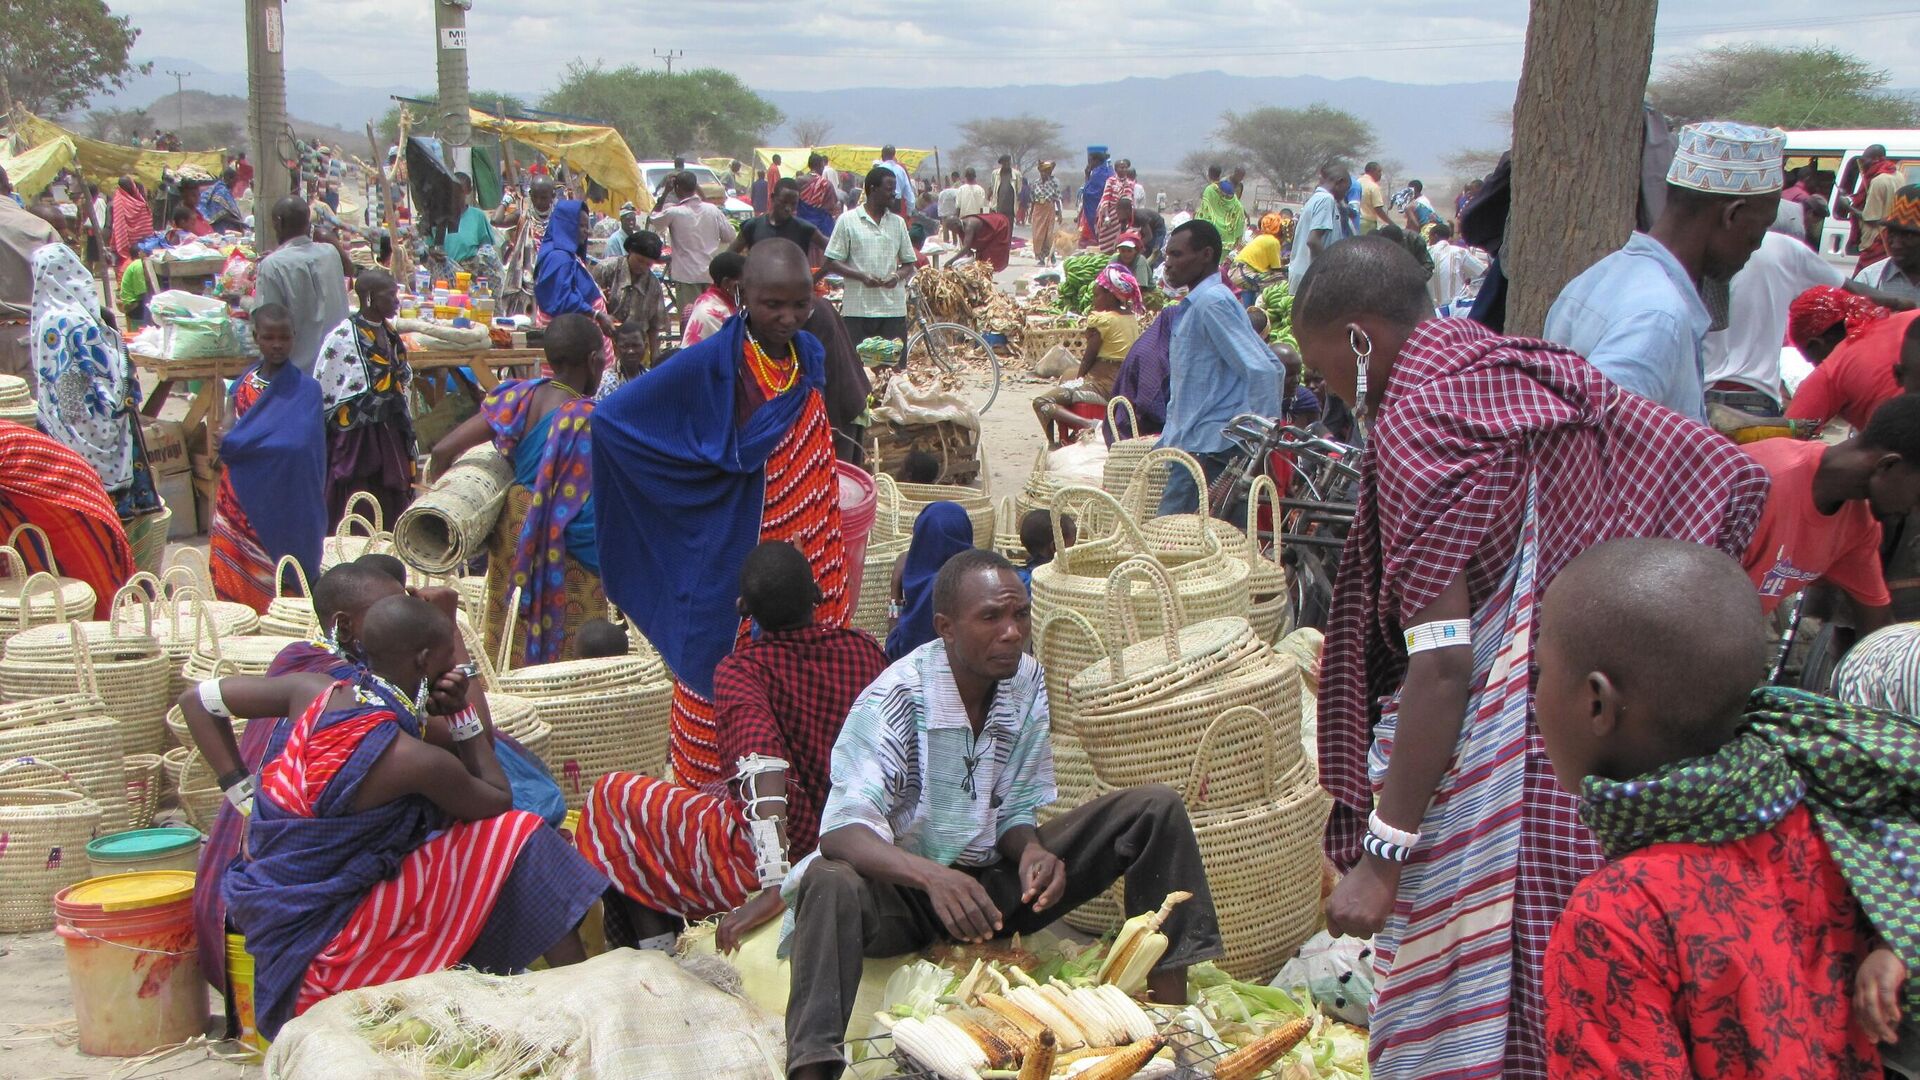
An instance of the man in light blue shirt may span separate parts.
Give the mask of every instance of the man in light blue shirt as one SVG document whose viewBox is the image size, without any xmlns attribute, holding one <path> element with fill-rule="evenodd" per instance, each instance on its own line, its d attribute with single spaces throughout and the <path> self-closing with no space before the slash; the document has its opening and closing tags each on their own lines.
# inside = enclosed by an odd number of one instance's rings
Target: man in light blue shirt
<svg viewBox="0 0 1920 1080">
<path fill-rule="evenodd" d="M 1174 229 L 1167 248 L 1164 272 L 1170 285 L 1192 289 L 1184 304 L 1186 312 L 1173 331 L 1170 356 L 1170 400 L 1160 446 L 1180 449 L 1198 458 L 1209 483 L 1223 471 L 1229 458 L 1224 429 L 1235 416 L 1248 413 L 1269 417 L 1280 416 L 1280 370 L 1273 353 L 1254 330 L 1243 307 L 1218 275 L 1223 243 L 1214 225 L 1195 219 Z M 1173 469 L 1159 509 L 1160 515 L 1194 513 L 1205 503 L 1187 469 Z"/>
<path fill-rule="evenodd" d="M 1332 163 L 1322 170 L 1321 183 L 1303 206 L 1289 266 L 1289 285 L 1295 292 L 1316 255 L 1330 245 L 1353 235 L 1354 230 L 1346 226 L 1344 202 L 1353 186 L 1349 170 L 1344 164 Z"/>
<path fill-rule="evenodd" d="M 1700 293 L 1702 280 L 1725 283 L 1749 261 L 1775 219 L 1783 182 L 1782 157 L 1784 134 L 1774 130 L 1718 121 L 1689 125 L 1681 130 L 1675 159 L 1668 175 L 1667 203 L 1649 233 L 1635 233 L 1623 248 L 1591 267 L 1566 286 L 1548 313 L 1543 337 L 1582 354 L 1615 384 L 1692 418 L 1705 420 L 1705 339 L 1713 321 Z"/>
</svg>

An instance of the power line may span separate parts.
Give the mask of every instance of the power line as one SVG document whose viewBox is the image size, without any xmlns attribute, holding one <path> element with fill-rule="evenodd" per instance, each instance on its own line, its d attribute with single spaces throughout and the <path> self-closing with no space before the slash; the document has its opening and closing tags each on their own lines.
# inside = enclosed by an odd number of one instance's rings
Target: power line
<svg viewBox="0 0 1920 1080">
<path fill-rule="evenodd" d="M 665 62 L 667 75 L 672 76 L 674 60 L 685 57 L 684 50 L 670 49 L 664 52 L 656 49 L 653 53 L 654 58 Z"/>
<path fill-rule="evenodd" d="M 167 70 L 166 74 L 176 79 L 176 111 L 177 115 L 176 134 L 180 130 L 184 130 L 184 111 L 183 80 L 192 73 Z"/>
</svg>

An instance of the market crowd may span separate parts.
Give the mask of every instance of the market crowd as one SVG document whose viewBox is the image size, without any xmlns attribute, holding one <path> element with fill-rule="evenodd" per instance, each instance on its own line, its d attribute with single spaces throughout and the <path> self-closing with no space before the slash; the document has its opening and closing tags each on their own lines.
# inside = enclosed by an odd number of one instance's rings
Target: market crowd
<svg viewBox="0 0 1920 1080">
<path fill-rule="evenodd" d="M 1780 131 L 1709 121 L 1673 131 L 1641 196 L 1640 230 L 1562 290 L 1538 339 L 1504 333 L 1505 166 L 1440 212 L 1417 180 L 1388 193 L 1379 163 L 1328 163 L 1300 208 L 1252 212 L 1246 172 L 1213 169 L 1189 211 L 1150 197 L 1130 163 L 1092 145 L 1077 188 L 1049 161 L 918 181 L 890 147 L 862 171 L 776 159 L 744 186 L 757 213 L 736 223 L 693 171 L 673 170 L 652 207 L 595 215 L 581 178 L 538 171 L 492 214 L 477 205 L 472 178 L 405 152 L 389 164 L 433 177 L 409 262 L 341 217 L 334 163 L 315 155 L 303 191 L 255 214 L 251 258 L 215 280 L 256 359 L 228 388 L 209 543 L 219 597 L 265 610 L 289 556 L 310 574 L 320 640 L 288 647 L 268 677 L 208 680 L 178 699 L 193 739 L 226 792 L 195 897 L 208 950 L 237 928 L 256 960 L 258 1026 L 269 1036 L 328 995 L 463 964 L 501 972 L 583 959 L 579 922 L 603 900 L 611 943 L 668 949 L 687 922 L 717 916 L 722 949 L 773 924 L 794 971 L 786 1063 L 793 1077 L 835 1076 L 864 958 L 1038 930 L 1122 882 L 1128 915 L 1185 891 L 1149 987 L 1160 1002 L 1184 1002 L 1187 967 L 1223 955 L 1206 873 L 1180 796 L 1160 786 L 1119 790 L 1042 822 L 1056 795 L 1044 676 L 1030 649 L 1030 571 L 1053 555 L 1051 529 L 1021 527 L 1028 565 L 975 547 L 964 509 L 928 505 L 899 564 L 887 642 L 847 627 L 855 569 L 843 529 L 840 471 L 859 465 L 867 343 L 905 337 L 907 290 L 930 236 L 1001 271 L 1026 230 L 1033 260 L 1084 286 L 1086 346 L 1068 380 L 1033 403 L 1051 438 L 1099 428 L 1110 396 L 1134 402 L 1136 429 L 1192 456 L 1211 483 L 1233 460 L 1225 429 L 1241 413 L 1289 420 L 1354 445 L 1359 482 L 1319 670 L 1319 778 L 1331 796 L 1329 930 L 1373 939 L 1370 1055 L 1379 1076 L 1866 1076 L 1916 1055 L 1901 1030 L 1915 983 L 1920 641 L 1894 592 L 1920 477 L 1920 190 L 1875 146 L 1849 190 L 1787 160 Z M 0 421 L 0 525 L 41 524 L 63 569 L 108 597 L 133 570 L 128 530 L 158 509 L 124 337 L 170 302 L 151 256 L 244 237 L 239 160 L 218 177 L 168 177 L 161 214 L 136 176 L 75 205 L 0 198 L 0 357 L 33 388 L 37 427 Z M 487 570 L 495 604 L 518 603 L 517 663 L 594 659 L 628 650 L 609 605 L 658 651 L 673 679 L 669 778 L 620 771 L 595 780 L 571 842 L 555 830 L 557 789 L 536 758 L 495 728 L 448 590 L 416 586 L 381 556 L 320 569 L 321 542 L 357 502 L 397 518 L 421 483 L 483 445 L 506 457 L 521 492 Z M 483 290 L 537 338 L 544 362 L 498 386 L 432 446 L 420 446 L 405 309 Z M 1772 619 L 1787 600 L 1823 603 L 1859 637 L 1821 693 L 1777 688 Z M 1853 207 L 1859 264 L 1845 274 L 1812 248 L 1828 210 Z M 1238 515 L 1177 469 L 1158 513 Z M 1790 389 L 1783 340 L 1813 368 Z"/>
</svg>

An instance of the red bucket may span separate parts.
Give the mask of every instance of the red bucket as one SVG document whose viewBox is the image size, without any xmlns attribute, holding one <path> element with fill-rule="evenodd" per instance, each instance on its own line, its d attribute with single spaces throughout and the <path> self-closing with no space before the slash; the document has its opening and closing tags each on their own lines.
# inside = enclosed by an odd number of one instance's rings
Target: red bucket
<svg viewBox="0 0 1920 1080">
<path fill-rule="evenodd" d="M 842 537 L 847 561 L 847 592 L 850 612 L 855 599 L 859 597 L 864 571 L 864 559 L 870 533 L 877 515 L 877 490 L 872 476 L 861 469 L 843 462 L 835 462 L 835 468 L 838 479 Z"/>
</svg>

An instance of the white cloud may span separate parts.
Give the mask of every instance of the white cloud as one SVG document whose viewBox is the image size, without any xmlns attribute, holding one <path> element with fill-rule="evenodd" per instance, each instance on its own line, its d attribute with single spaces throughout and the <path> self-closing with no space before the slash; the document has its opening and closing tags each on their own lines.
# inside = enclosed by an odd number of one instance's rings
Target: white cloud
<svg viewBox="0 0 1920 1080">
<path fill-rule="evenodd" d="M 1178 4 L 1120 5 L 1082 0 L 977 0 L 963 4 L 922 0 L 836 0 L 830 3 L 723 0 L 680 6 L 600 0 L 573 0 L 561 15 L 549 0 L 477 0 L 469 16 L 471 85 L 535 95 L 552 84 L 571 58 L 652 66 L 654 50 L 685 50 L 677 65 L 724 67 L 761 88 L 1077 83 L 1215 69 L 1241 74 L 1369 75 L 1395 81 L 1436 83 L 1517 78 L 1528 5 L 1522 0 L 1366 0 L 1341 10 L 1300 0 L 1180 0 Z M 1752 0 L 1736 6 L 1708 0 L 1669 0 L 1661 6 L 1659 58 L 1704 43 L 1738 40 L 1833 44 L 1890 70 L 1897 86 L 1920 86 L 1920 17 L 1909 0 L 1820 9 L 1784 0 Z M 435 81 L 431 7 L 391 0 L 338 0 L 324 5 L 297 0 L 286 5 L 286 62 L 352 85 L 431 87 Z M 245 38 L 238 6 L 165 0 L 114 0 L 112 6 L 142 29 L 137 55 L 198 57 L 210 68 L 242 70 Z M 1820 11 L 1838 11 L 1833 21 L 1813 25 Z M 1905 12 L 1906 18 L 1853 20 Z"/>
</svg>

